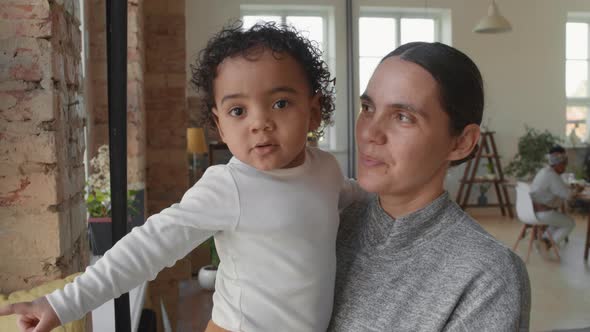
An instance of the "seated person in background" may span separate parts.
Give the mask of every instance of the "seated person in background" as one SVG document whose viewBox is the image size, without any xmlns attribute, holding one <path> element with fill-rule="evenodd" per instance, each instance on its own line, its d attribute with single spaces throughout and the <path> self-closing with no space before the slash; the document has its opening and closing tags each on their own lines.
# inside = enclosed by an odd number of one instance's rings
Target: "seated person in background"
<svg viewBox="0 0 590 332">
<path fill-rule="evenodd" d="M 549 226 L 543 236 L 543 240 L 549 248 L 551 245 L 547 234 L 551 235 L 557 245 L 568 236 L 573 229 L 575 224 L 574 219 L 556 210 L 562 205 L 562 201 L 571 199 L 579 190 L 572 190 L 563 180 L 560 175 L 565 172 L 568 162 L 567 156 L 564 147 L 557 145 L 551 148 L 547 157 L 549 165 L 541 169 L 536 175 L 531 185 L 531 196 L 536 214 L 539 221 Z"/>
</svg>

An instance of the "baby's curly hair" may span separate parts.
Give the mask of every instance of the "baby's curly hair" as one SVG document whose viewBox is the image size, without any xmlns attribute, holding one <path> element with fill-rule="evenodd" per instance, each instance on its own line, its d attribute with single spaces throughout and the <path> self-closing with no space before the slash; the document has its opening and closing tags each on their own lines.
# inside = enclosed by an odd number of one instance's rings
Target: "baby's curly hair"
<svg viewBox="0 0 590 332">
<path fill-rule="evenodd" d="M 202 103 L 208 108 L 202 115 L 202 122 L 215 129 L 214 115 L 211 109 L 215 106 L 213 84 L 216 75 L 218 65 L 227 58 L 238 54 L 248 58 L 248 52 L 257 47 L 264 47 L 275 53 L 286 53 L 293 57 L 302 66 L 307 77 L 311 92 L 320 94 L 321 124 L 313 133 L 318 138 L 322 136 L 327 125 L 331 124 L 334 107 L 334 81 L 330 76 L 327 64 L 321 58 L 321 52 L 315 43 L 302 36 L 297 30 L 290 26 L 270 22 L 257 24 L 246 30 L 242 29 L 243 23 L 239 20 L 226 26 L 218 33 L 208 41 L 207 46 L 199 54 L 196 64 L 191 65 L 192 73 L 191 83 L 198 90 Z"/>
</svg>

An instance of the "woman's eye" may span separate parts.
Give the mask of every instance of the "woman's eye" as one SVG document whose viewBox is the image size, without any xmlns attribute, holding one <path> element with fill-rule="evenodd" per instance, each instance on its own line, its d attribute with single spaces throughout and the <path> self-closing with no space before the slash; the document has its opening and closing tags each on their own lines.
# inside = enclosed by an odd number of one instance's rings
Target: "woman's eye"
<svg viewBox="0 0 590 332">
<path fill-rule="evenodd" d="M 242 116 L 245 112 L 243 108 L 239 107 L 234 107 L 236 108 L 233 108 L 228 112 L 230 116 L 237 117 L 238 117 Z"/>
<path fill-rule="evenodd" d="M 413 118 L 403 113 L 398 113 L 397 115 L 397 119 L 404 123 L 414 123 Z"/>
<path fill-rule="evenodd" d="M 289 104 L 290 103 L 286 100 L 279 100 L 273 104 L 272 108 L 275 109 L 282 109 L 288 106 Z"/>
<path fill-rule="evenodd" d="M 368 112 L 370 111 L 370 109 L 369 105 L 365 104 L 361 104 L 361 113 Z"/>
</svg>

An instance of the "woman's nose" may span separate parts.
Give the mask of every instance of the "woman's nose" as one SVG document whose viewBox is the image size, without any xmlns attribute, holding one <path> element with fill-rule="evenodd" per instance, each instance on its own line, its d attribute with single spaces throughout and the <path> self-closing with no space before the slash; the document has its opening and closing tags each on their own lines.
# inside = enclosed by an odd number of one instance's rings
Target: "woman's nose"
<svg viewBox="0 0 590 332">
<path fill-rule="evenodd" d="M 386 137 L 384 129 L 382 126 L 382 122 L 375 118 L 369 119 L 359 119 L 357 122 L 357 128 L 359 139 L 367 143 L 380 144 L 378 145 L 385 144 L 386 140 Z"/>
</svg>

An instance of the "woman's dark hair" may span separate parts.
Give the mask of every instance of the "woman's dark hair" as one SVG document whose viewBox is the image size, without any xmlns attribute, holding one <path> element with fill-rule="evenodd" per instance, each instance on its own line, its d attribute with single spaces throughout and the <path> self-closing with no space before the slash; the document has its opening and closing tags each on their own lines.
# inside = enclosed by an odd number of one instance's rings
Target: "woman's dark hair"
<svg viewBox="0 0 590 332">
<path fill-rule="evenodd" d="M 384 57 L 381 61 L 394 56 L 419 65 L 431 74 L 438 84 L 441 105 L 444 111 L 450 116 L 450 133 L 455 136 L 460 135 L 465 127 L 470 124 L 481 124 L 484 106 L 484 96 L 482 76 L 477 66 L 468 56 L 456 49 L 447 45 L 440 43 L 414 42 L 402 45 Z M 473 158 L 480 147 L 476 146 L 468 157 L 460 160 L 451 161 L 451 166 L 458 165 Z"/>
<path fill-rule="evenodd" d="M 195 65 L 191 65 L 192 73 L 191 83 L 199 91 L 202 102 L 207 108 L 203 115 L 202 119 L 205 124 L 214 128 L 215 124 L 212 109 L 215 106 L 213 84 L 217 74 L 217 66 L 228 57 L 239 55 L 247 59 L 252 58 L 255 50 L 260 47 L 268 49 L 278 56 L 282 53 L 290 55 L 300 64 L 307 78 L 312 94 L 320 93 L 321 126 L 313 133 L 318 137 L 322 137 L 325 126 L 331 123 L 332 114 L 334 110 L 334 82 L 330 77 L 328 66 L 321 58 L 322 53 L 314 43 L 301 35 L 297 30 L 290 26 L 278 24 L 274 22 L 260 23 L 253 26 L 247 30 L 242 30 L 242 21 L 237 21 L 226 26 L 208 41 L 207 46 L 201 51 Z"/>
</svg>

